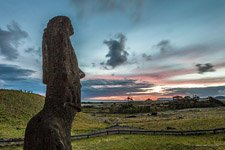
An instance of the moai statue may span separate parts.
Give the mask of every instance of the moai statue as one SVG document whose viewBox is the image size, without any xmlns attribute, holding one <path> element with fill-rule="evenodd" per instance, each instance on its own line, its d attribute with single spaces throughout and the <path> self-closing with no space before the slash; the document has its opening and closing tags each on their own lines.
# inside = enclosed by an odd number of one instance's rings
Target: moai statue
<svg viewBox="0 0 225 150">
<path fill-rule="evenodd" d="M 86 75 L 79 69 L 76 56 L 74 50 L 70 41 L 70 36 L 74 34 L 73 28 L 71 22 L 69 18 L 65 16 L 56 16 L 49 21 L 46 29 L 44 30 L 42 46 L 43 58 L 43 83 L 47 85 L 47 90 L 46 94 L 45 103 L 43 109 L 30 120 L 27 126 L 25 134 L 24 145 L 24 150 L 71 150 L 71 129 L 72 123 L 77 112 L 81 111 L 81 95 L 80 91 L 81 87 L 80 83 L 80 79 Z"/>
</svg>

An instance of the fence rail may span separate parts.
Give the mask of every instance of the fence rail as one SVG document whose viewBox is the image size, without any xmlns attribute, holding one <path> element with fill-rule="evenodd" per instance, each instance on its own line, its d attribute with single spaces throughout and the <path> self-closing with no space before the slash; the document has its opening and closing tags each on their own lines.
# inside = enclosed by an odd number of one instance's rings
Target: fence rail
<svg viewBox="0 0 225 150">
<path fill-rule="evenodd" d="M 181 136 L 194 135 L 213 134 L 221 133 L 225 133 L 225 128 L 214 128 L 216 129 L 201 130 L 177 131 L 173 130 L 171 131 L 153 130 L 135 129 L 108 129 L 96 132 L 89 133 L 77 135 L 70 136 L 72 141 L 77 140 L 90 138 L 95 137 L 111 135 L 120 134 L 135 134 L 154 135 L 174 135 Z M 0 139 L 0 147 L 9 146 L 19 145 L 23 145 L 23 138 L 11 138 L 9 139 Z"/>
</svg>

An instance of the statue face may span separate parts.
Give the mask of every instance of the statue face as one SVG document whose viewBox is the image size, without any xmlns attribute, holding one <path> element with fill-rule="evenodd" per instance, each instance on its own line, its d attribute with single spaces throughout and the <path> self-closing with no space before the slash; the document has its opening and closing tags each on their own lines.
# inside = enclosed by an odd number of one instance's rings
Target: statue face
<svg viewBox="0 0 225 150">
<path fill-rule="evenodd" d="M 68 23 L 68 28 L 66 28 L 70 30 L 68 32 L 70 36 L 74 34 L 73 26 L 72 25 L 70 19 Z"/>
<path fill-rule="evenodd" d="M 62 21 L 61 19 L 61 23 L 67 31 L 69 35 L 70 36 L 74 34 L 73 26 L 72 25 L 70 20 L 68 19 L 70 18 L 64 17 Z"/>
</svg>

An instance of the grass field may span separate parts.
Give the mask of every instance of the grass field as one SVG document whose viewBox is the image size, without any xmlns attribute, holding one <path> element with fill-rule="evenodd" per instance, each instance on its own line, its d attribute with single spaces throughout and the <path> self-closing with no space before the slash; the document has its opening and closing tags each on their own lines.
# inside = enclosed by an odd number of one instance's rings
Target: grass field
<svg viewBox="0 0 225 150">
<path fill-rule="evenodd" d="M 177 130 L 188 130 L 207 129 L 220 128 L 225 127 L 225 107 L 219 107 L 217 108 L 197 108 L 178 110 L 159 112 L 157 116 L 150 116 L 147 114 L 137 114 L 136 113 L 135 118 L 127 118 L 128 115 L 120 114 L 101 114 L 95 115 L 101 120 L 110 124 L 117 124 L 136 127 L 142 128 L 150 130 L 166 130 L 167 127 L 171 127 L 176 129 Z"/>
<path fill-rule="evenodd" d="M 82 140 L 72 142 L 73 149 L 80 150 L 116 150 L 114 149 L 123 150 L 224 150 L 225 148 L 225 135 L 223 134 L 216 134 L 218 135 L 196 136 L 164 136 L 154 135 L 156 136 L 150 135 L 114 135 L 105 137 L 101 137 L 93 138 Z M 20 150 L 23 148 L 21 147 L 6 147 L 8 148 L 3 148 L 3 150 Z"/>
<path fill-rule="evenodd" d="M 225 127 L 225 107 L 220 107 L 216 108 L 198 108 L 158 112 L 158 116 L 150 116 L 147 114 L 134 114 L 136 118 L 127 118 L 128 114 L 117 114 L 95 113 L 78 113 L 73 124 L 72 134 L 76 134 L 93 131 L 106 128 L 106 127 L 117 124 L 142 128 L 152 130 L 166 130 L 167 127 L 175 128 L 175 130 L 184 130 L 207 129 Z M 105 150 L 121 149 L 122 150 L 138 149 L 142 150 L 149 149 L 156 149 L 160 150 L 167 149 L 175 150 L 197 149 L 203 150 L 214 149 L 225 150 L 225 134 L 217 134 L 215 135 L 187 136 L 170 136 L 148 135 L 115 135 L 104 137 L 93 138 L 76 141 L 73 142 L 73 149 L 82 150 L 88 149 Z M 0 138 L 14 138 L 23 137 L 25 128 L 28 120 L 42 108 L 44 103 L 44 97 L 38 95 L 20 92 L 21 91 L 0 90 Z M 22 147 L 7 147 L 2 149 L 22 150 Z"/>
<path fill-rule="evenodd" d="M 184 137 L 174 136 L 160 136 L 138 135 L 117 135 L 106 137 L 108 138 L 102 137 L 94 138 L 85 140 L 81 140 L 76 142 L 73 142 L 73 149 L 82 150 L 87 150 L 91 149 L 96 150 L 112 150 L 116 149 L 125 150 L 152 150 L 156 149 L 160 150 L 169 149 L 174 150 L 199 149 L 206 150 L 213 149 L 221 149 L 221 150 L 225 149 L 225 134 L 220 135 L 198 136 L 188 136 Z"/>
</svg>

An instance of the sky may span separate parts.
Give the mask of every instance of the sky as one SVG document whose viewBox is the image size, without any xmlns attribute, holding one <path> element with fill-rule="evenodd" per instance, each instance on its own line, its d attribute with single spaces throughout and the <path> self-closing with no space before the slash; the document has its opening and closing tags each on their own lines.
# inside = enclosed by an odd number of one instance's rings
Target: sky
<svg viewBox="0 0 225 150">
<path fill-rule="evenodd" d="M 71 42 L 75 50 L 78 60 L 80 68 L 85 72 L 86 76 L 82 81 L 82 100 L 125 100 L 128 96 L 136 100 L 145 100 L 149 98 L 155 100 L 159 98 L 165 98 L 177 95 L 190 95 L 188 96 L 198 95 L 201 97 L 225 95 L 225 0 L 130 0 L 40 0 L 36 1 L 22 0 L 8 0 L 1 2 L 0 9 L 1 20 L 0 25 L 0 88 L 24 90 L 28 90 L 38 94 L 45 95 L 46 86 L 42 82 L 42 37 L 43 31 L 50 19 L 55 16 L 62 15 L 68 16 L 71 20 L 74 28 L 75 34 L 71 36 Z"/>
</svg>

